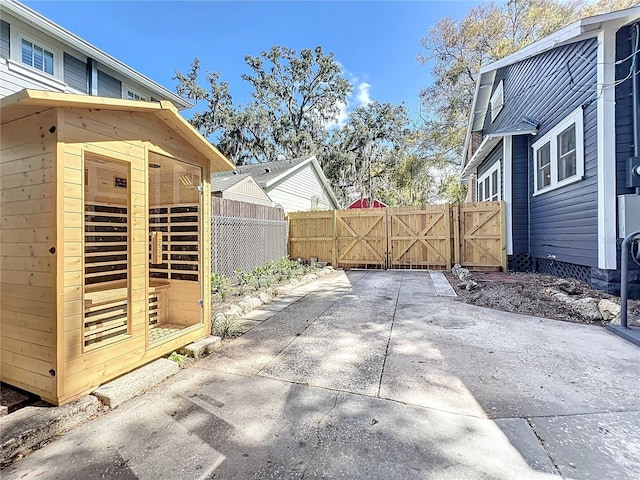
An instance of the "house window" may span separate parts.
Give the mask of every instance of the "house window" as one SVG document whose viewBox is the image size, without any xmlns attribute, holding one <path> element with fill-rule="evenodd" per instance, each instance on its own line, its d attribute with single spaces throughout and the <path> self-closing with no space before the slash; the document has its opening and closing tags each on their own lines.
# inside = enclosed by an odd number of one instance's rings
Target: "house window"
<svg viewBox="0 0 640 480">
<path fill-rule="evenodd" d="M 126 97 L 128 100 L 147 101 L 147 96 L 140 93 L 134 90 L 127 88 L 126 91 Z"/>
<path fill-rule="evenodd" d="M 504 105 L 504 81 L 501 81 L 496 88 L 492 96 L 490 101 L 491 107 L 491 123 L 495 120 L 502 109 Z"/>
<path fill-rule="evenodd" d="M 477 202 L 490 201 L 499 201 L 501 197 L 500 168 L 500 162 L 498 161 L 485 173 L 477 179 Z"/>
<path fill-rule="evenodd" d="M 21 42 L 21 59 L 23 63 L 43 72 L 54 75 L 54 54 L 46 49 L 34 43 L 23 38 Z"/>
<path fill-rule="evenodd" d="M 550 131 L 532 145 L 534 164 L 534 195 L 542 193 L 582 179 L 584 174 L 583 113 L 581 106 L 564 119 Z"/>
</svg>

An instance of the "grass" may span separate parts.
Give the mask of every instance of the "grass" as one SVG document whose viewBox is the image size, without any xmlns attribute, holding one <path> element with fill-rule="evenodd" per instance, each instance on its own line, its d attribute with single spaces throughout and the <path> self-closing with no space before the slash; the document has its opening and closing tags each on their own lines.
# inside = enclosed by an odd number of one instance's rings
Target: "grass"
<svg viewBox="0 0 640 480">
<path fill-rule="evenodd" d="M 235 321 L 228 319 L 222 316 L 215 319 L 212 323 L 212 333 L 222 339 L 231 338 L 239 336 L 242 332 L 239 324 Z"/>
</svg>

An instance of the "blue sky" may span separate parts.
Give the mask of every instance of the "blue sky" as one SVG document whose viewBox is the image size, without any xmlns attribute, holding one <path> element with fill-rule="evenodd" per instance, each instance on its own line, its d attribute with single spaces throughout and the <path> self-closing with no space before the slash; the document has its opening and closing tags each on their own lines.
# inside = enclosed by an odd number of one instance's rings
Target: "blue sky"
<svg viewBox="0 0 640 480">
<path fill-rule="evenodd" d="M 195 56 L 200 58 L 203 70 L 220 72 L 222 80 L 229 82 L 235 104 L 246 102 L 248 91 L 240 74 L 250 72 L 243 59 L 248 54 L 255 56 L 274 45 L 281 45 L 297 50 L 322 46 L 325 52 L 333 52 L 345 71 L 345 76 L 355 84 L 355 90 L 349 102 L 349 108 L 369 99 L 397 104 L 404 102 L 415 117 L 419 112 L 419 90 L 430 82 L 429 67 L 420 65 L 415 57 L 424 50 L 418 42 L 441 17 L 450 16 L 460 20 L 478 2 L 462 1 L 257 1 L 79 1 L 23 0 L 26 5 L 171 90 L 175 91 L 174 70 L 186 72 Z"/>
</svg>

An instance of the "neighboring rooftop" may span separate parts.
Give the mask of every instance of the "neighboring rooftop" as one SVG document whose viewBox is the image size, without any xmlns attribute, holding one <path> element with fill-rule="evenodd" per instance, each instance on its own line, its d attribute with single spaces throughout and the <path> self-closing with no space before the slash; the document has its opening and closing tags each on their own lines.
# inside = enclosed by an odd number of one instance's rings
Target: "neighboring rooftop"
<svg viewBox="0 0 640 480">
<path fill-rule="evenodd" d="M 235 171 L 231 172 L 224 172 L 212 174 L 211 181 L 211 188 L 212 192 L 222 192 L 243 180 L 252 175 L 248 173 L 244 174 L 239 174 Z"/>
<path fill-rule="evenodd" d="M 313 156 L 309 156 L 292 159 L 282 160 L 244 165 L 236 167 L 237 176 L 240 176 L 244 174 L 251 174 L 256 182 L 263 188 L 271 181 L 290 169 L 314 158 Z"/>
</svg>

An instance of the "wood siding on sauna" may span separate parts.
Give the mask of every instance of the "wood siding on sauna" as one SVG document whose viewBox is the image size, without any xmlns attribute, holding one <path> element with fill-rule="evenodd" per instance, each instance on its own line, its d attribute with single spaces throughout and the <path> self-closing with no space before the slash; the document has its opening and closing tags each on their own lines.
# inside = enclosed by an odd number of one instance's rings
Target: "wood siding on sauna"
<svg viewBox="0 0 640 480">
<path fill-rule="evenodd" d="M 63 402 L 91 390 L 106 379 L 111 379 L 159 356 L 206 335 L 210 328 L 210 308 L 207 301 L 202 312 L 205 322 L 181 336 L 147 349 L 146 329 L 148 293 L 146 287 L 148 267 L 147 249 L 148 235 L 147 169 L 146 149 L 152 149 L 162 154 L 197 164 L 206 164 L 203 173 L 205 180 L 210 174 L 207 160 L 196 154 L 191 146 L 152 114 L 85 110 L 81 109 L 65 109 L 60 131 L 60 139 L 64 144 L 64 243 L 63 248 L 65 279 L 64 312 L 64 386 L 58 397 Z M 131 234 L 129 284 L 131 289 L 130 322 L 130 337 L 114 344 L 88 351 L 83 351 L 83 310 L 82 297 L 84 277 L 83 272 L 82 224 L 83 208 L 82 197 L 84 173 L 82 169 L 82 151 L 130 163 L 130 183 L 131 195 L 130 216 Z M 202 202 L 203 218 L 210 216 L 210 202 Z M 202 223 L 202 235 L 207 239 L 210 234 L 209 221 Z M 203 271 L 210 271 L 210 259 L 206 255 L 203 261 Z M 203 275 L 202 282 L 205 289 L 210 289 L 209 275 Z M 149 143 L 137 139 L 152 139 Z M 210 192 L 207 183 L 205 191 Z"/>
<path fill-rule="evenodd" d="M 578 107 L 583 105 L 585 174 L 583 180 L 535 196 L 529 195 L 529 242 L 531 255 L 541 259 L 553 254 L 558 261 L 588 266 L 597 266 L 598 253 L 597 210 L 597 121 L 596 94 L 593 87 L 596 82 L 597 38 L 569 44 L 497 70 L 494 87 L 504 79 L 504 107 L 494 122 L 490 122 L 490 113 L 485 119 L 483 134 L 489 134 L 520 123 L 523 116 L 536 120 L 540 127 L 536 138 L 540 138 Z M 529 144 L 527 159 L 528 176 L 527 183 L 514 183 L 512 191 L 527 190 L 533 193 L 533 177 L 531 163 L 531 149 Z M 513 158 L 514 171 L 522 172 L 522 166 L 515 163 L 525 161 L 523 154 Z"/>
<path fill-rule="evenodd" d="M 49 371 L 56 371 L 56 188 L 56 134 L 48 131 L 56 122 L 55 109 L 1 125 L 0 160 L 1 219 L 0 226 L 0 263 L 1 373 L 2 381 L 24 388 L 50 400 L 55 398 L 56 387 L 55 378 Z"/>
<path fill-rule="evenodd" d="M 318 202 L 317 210 L 325 210 L 334 208 L 334 207 L 312 165 L 309 163 L 289 177 L 266 188 L 267 193 L 274 203 L 282 207 L 286 212 L 305 211 L 312 210 L 312 204 L 311 200 L 313 196 L 318 196 Z"/>
</svg>

